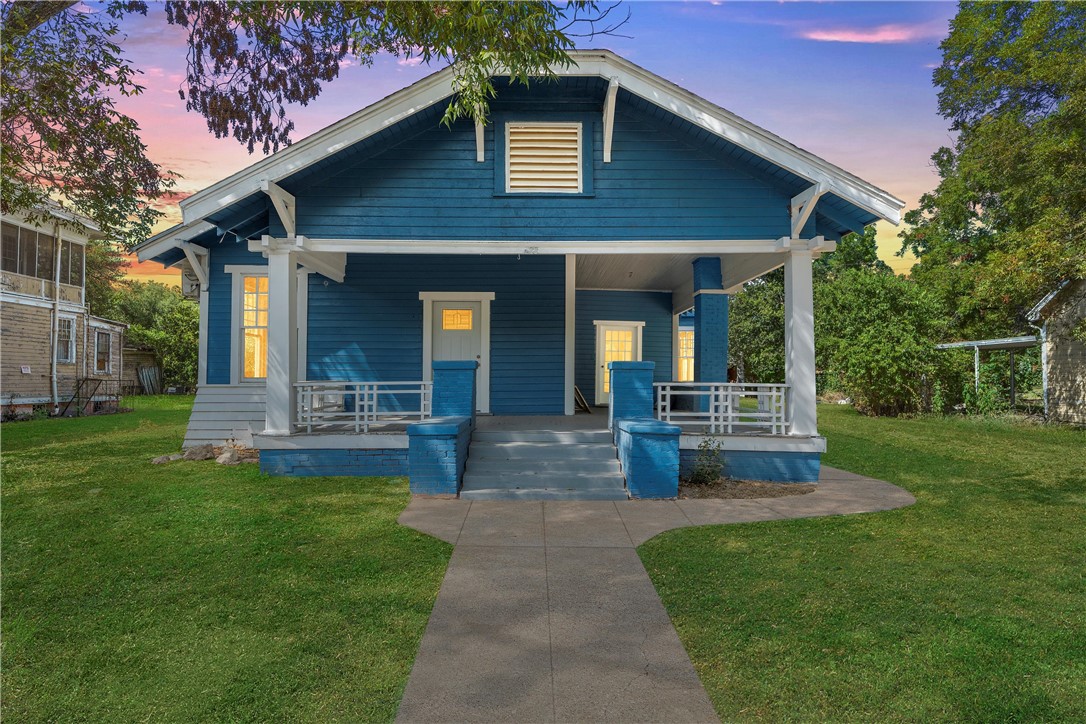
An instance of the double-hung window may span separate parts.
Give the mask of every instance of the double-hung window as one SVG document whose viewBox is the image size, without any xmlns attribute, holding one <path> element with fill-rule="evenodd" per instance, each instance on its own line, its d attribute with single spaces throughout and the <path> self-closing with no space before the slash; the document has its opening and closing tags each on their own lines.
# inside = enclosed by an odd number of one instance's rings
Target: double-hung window
<svg viewBox="0 0 1086 724">
<path fill-rule="evenodd" d="M 56 359 L 58 363 L 73 363 L 75 360 L 75 322 L 74 318 L 60 316 L 58 320 L 56 347 Z"/>
<path fill-rule="evenodd" d="M 269 300 L 267 275 L 244 275 L 242 281 L 241 320 L 242 360 L 241 378 L 247 381 L 266 379 L 268 351 L 268 308 Z"/>
</svg>

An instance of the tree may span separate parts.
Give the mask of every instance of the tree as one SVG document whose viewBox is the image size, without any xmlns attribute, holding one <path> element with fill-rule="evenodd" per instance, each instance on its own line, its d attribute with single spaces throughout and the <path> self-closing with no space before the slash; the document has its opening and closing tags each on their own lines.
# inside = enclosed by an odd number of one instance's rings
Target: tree
<svg viewBox="0 0 1086 724">
<path fill-rule="evenodd" d="M 776 270 L 746 284 L 740 292 L 732 296 L 729 307 L 729 351 L 730 363 L 740 371 L 746 381 L 769 383 L 784 381 L 784 283 L 783 270 Z"/>
<path fill-rule="evenodd" d="M 258 146 L 265 154 L 290 143 L 294 125 L 287 115 L 288 105 L 309 103 L 339 74 L 341 61 L 349 55 L 368 66 L 379 53 L 454 64 L 454 92 L 444 119 L 447 124 L 464 115 L 485 120 L 489 100 L 496 95 L 491 76 L 506 71 L 518 82 L 551 74 L 551 67 L 567 65 L 578 29 L 589 35 L 612 32 L 625 21 L 609 21 L 613 6 L 602 7 L 592 0 L 574 0 L 563 6 L 547 2 L 306 2 L 195 2 L 176 0 L 164 4 L 166 21 L 188 30 L 188 71 L 180 92 L 188 109 L 202 114 L 216 137 L 232 136 L 253 152 Z M 0 130 L 3 210 L 31 212 L 48 196 L 97 221 L 108 236 L 130 244 L 145 237 L 159 214 L 145 202 L 162 196 L 174 179 L 146 157 L 136 121 L 116 111 L 113 96 L 141 94 L 138 75 L 115 41 L 122 16 L 147 12 L 147 3 L 110 0 L 102 12 L 84 12 L 72 2 L 21 2 L 0 4 L 3 124 Z"/>
<path fill-rule="evenodd" d="M 129 325 L 126 335 L 126 343 L 153 351 L 162 366 L 164 384 L 180 386 L 194 386 L 197 380 L 199 308 L 194 302 L 183 297 L 178 287 L 165 285 L 155 282 L 125 281 L 117 286 L 111 298 L 110 316 Z"/>
<path fill-rule="evenodd" d="M 922 197 L 919 208 L 906 214 L 902 251 L 910 250 L 920 258 L 912 276 L 938 292 L 953 312 L 959 335 L 979 337 L 1011 333 L 1025 329 L 1024 311 L 1061 279 L 1086 277 L 1086 5 L 1066 2 L 962 3 L 942 46 L 944 60 L 933 76 L 939 89 L 939 110 L 959 135 L 953 148 L 940 148 L 932 157 L 941 179 L 937 189 Z"/>
<path fill-rule="evenodd" d="M 865 227 L 863 234 L 848 233 L 838 243 L 835 251 L 821 256 L 814 264 L 814 274 L 824 277 L 837 274 L 847 269 L 862 269 L 880 272 L 889 272 L 891 268 L 878 257 L 878 252 L 875 225 Z"/>
<path fill-rule="evenodd" d="M 938 379 L 943 379 L 944 361 L 933 348 L 945 333 L 945 316 L 938 296 L 908 278 L 864 269 L 848 269 L 831 279 L 815 286 L 815 333 L 817 366 L 833 385 L 849 395 L 860 410 L 875 415 L 895 415 L 922 410 Z"/>
<path fill-rule="evenodd" d="M 86 245 L 85 258 L 85 301 L 91 314 L 109 317 L 113 313 L 115 289 L 121 283 L 130 264 L 116 243 L 105 240 L 92 240 Z"/>
<path fill-rule="evenodd" d="M 136 95 L 143 90 L 136 82 L 136 74 L 114 40 L 119 30 L 117 20 L 127 8 L 121 3 L 112 3 L 104 13 L 85 13 L 67 9 L 71 3 L 9 3 L 0 4 L 0 21 L 3 31 L 0 41 L 0 143 L 4 150 L 0 165 L 0 207 L 5 213 L 22 212 L 33 221 L 43 221 L 48 198 L 95 221 L 108 237 L 131 244 L 147 236 L 159 214 L 145 201 L 159 197 L 173 184 L 170 176 L 146 157 L 136 122 L 115 109 L 115 95 Z"/>
</svg>

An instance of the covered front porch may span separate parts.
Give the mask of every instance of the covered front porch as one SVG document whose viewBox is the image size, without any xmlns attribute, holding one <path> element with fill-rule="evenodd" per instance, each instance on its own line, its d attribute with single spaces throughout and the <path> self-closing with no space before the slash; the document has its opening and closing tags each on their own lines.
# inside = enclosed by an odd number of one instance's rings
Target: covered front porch
<svg viewBox="0 0 1086 724">
<path fill-rule="evenodd" d="M 265 238 L 251 247 L 267 257 L 267 400 L 265 429 L 253 441 L 264 453 L 266 472 L 282 474 L 412 474 L 411 434 L 450 417 L 467 419 L 465 430 L 445 430 L 463 450 L 454 487 L 443 485 L 441 494 L 459 494 L 473 439 L 492 432 L 551 433 L 557 443 L 565 432 L 606 432 L 613 459 L 620 459 L 615 411 L 623 407 L 625 391 L 614 386 L 612 365 L 636 367 L 646 404 L 620 419 L 652 420 L 676 431 L 677 457 L 673 478 L 692 464 L 702 439 L 711 435 L 724 457 L 725 470 L 735 477 L 804 482 L 817 478 L 818 456 L 826 448 L 816 429 L 811 265 L 815 256 L 834 247 L 821 239 L 715 243 L 727 253 L 697 254 L 705 242 L 674 242 L 684 254 L 657 253 L 532 255 L 526 259 L 495 253 L 487 257 L 354 254 L 329 250 L 324 242 Z M 728 297 L 751 278 L 783 265 L 786 278 L 786 379 L 780 384 L 728 382 Z M 364 295 L 380 278 L 380 293 L 395 289 L 405 324 L 392 330 Z M 470 395 L 453 408 L 434 402 L 464 390 L 442 389 L 442 375 L 465 385 L 465 369 L 470 366 Z M 504 280 L 480 275 L 464 281 L 464 264 L 505 269 Z M 680 345 L 680 314 L 693 309 L 693 345 Z M 313 256 L 330 265 L 338 257 L 342 264 L 311 280 L 305 266 Z M 391 360 L 387 352 L 399 340 L 414 341 L 403 358 Z M 549 299 L 548 308 L 532 313 L 535 298 Z M 577 392 L 590 408 L 578 411 Z M 628 461 L 620 470 L 628 478 Z"/>
</svg>

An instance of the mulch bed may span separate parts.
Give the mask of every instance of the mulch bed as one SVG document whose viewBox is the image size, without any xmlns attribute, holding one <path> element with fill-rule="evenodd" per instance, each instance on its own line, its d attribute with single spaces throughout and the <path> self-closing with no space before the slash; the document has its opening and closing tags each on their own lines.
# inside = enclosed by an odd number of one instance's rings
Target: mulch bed
<svg viewBox="0 0 1086 724">
<path fill-rule="evenodd" d="M 678 491 L 678 499 L 751 499 L 784 497 L 807 494 L 815 491 L 818 486 L 811 484 L 779 483 L 726 479 L 722 478 L 712 483 L 699 485 L 680 483 Z"/>
</svg>

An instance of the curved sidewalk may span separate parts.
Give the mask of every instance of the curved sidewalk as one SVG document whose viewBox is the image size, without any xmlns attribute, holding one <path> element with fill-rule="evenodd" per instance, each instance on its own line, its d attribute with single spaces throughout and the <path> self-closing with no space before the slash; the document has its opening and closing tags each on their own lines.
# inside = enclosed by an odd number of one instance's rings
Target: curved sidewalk
<svg viewBox="0 0 1086 724">
<path fill-rule="evenodd" d="M 401 523 L 456 545 L 396 718 L 403 722 L 487 721 L 718 721 L 715 712 L 634 548 L 665 530 L 698 525 L 762 521 L 880 511 L 911 505 L 915 498 L 897 486 L 823 466 L 818 491 L 805 495 L 770 499 L 589 502 L 477 502 L 415 498 L 400 516 Z"/>
</svg>

